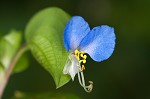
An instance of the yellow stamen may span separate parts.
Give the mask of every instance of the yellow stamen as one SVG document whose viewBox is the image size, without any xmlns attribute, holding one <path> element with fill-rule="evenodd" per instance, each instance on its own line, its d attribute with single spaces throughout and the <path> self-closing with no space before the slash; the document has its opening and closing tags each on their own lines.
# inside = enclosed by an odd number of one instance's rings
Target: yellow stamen
<svg viewBox="0 0 150 99">
<path fill-rule="evenodd" d="M 86 61 L 87 56 L 88 55 L 84 55 L 83 57 Z"/>
<path fill-rule="evenodd" d="M 79 63 L 82 63 L 82 61 L 85 65 L 86 61 L 87 60 L 79 60 Z"/>
<path fill-rule="evenodd" d="M 82 58 L 84 56 L 82 52 L 80 55 Z"/>
<path fill-rule="evenodd" d="M 81 52 L 76 49 L 75 52 L 75 54 L 74 54 L 76 58 L 79 62 L 80 63 L 81 63 L 85 64 L 86 62 L 87 55 L 83 55 L 86 53 L 82 52 Z M 85 70 L 85 66 L 83 64 L 81 68 L 82 71 Z"/>
<path fill-rule="evenodd" d="M 80 52 L 77 50 L 75 50 L 75 58 L 76 56 L 77 60 L 80 60 L 79 56 Z"/>
<path fill-rule="evenodd" d="M 82 71 L 85 70 L 85 66 L 83 64 L 81 68 Z"/>
</svg>

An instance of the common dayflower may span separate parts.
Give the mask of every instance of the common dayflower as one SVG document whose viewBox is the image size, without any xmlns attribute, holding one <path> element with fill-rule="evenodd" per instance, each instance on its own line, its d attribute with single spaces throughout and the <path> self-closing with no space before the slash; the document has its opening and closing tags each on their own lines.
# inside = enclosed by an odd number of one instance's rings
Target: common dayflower
<svg viewBox="0 0 150 99">
<path fill-rule="evenodd" d="M 93 82 L 91 81 L 89 81 L 90 85 L 86 86 L 85 83 L 83 72 L 84 69 L 85 71 L 85 65 L 87 57 L 86 53 L 87 54 L 95 61 L 100 62 L 109 58 L 112 54 L 114 50 L 115 44 L 115 40 L 116 38 L 114 32 L 114 28 L 110 27 L 106 25 L 103 25 L 95 27 L 91 30 L 87 22 L 80 16 L 73 16 L 69 22 L 67 24 L 64 30 L 64 45 L 66 49 L 69 53 L 69 55 L 63 70 L 64 75 L 65 74 L 69 74 L 71 77 L 73 81 L 76 74 L 78 74 L 78 79 L 80 84 L 87 92 L 91 92 L 93 87 Z"/>
</svg>

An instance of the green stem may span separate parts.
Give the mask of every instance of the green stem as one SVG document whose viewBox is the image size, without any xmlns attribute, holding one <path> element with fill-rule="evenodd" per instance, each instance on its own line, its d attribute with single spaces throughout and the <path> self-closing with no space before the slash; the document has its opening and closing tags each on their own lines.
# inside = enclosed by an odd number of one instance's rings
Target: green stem
<svg viewBox="0 0 150 99">
<path fill-rule="evenodd" d="M 28 50 L 28 46 L 26 45 L 25 45 L 21 47 L 12 60 L 10 64 L 5 72 L 4 76 L 2 80 L 2 83 L 0 85 L 0 99 L 2 99 L 2 96 L 7 83 L 12 72 L 15 65 L 24 52 L 26 52 Z"/>
</svg>

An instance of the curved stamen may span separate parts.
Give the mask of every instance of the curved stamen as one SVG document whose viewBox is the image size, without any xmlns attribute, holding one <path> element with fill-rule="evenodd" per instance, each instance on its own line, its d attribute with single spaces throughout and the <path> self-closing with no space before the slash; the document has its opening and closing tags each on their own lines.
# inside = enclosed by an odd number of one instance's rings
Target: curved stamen
<svg viewBox="0 0 150 99">
<path fill-rule="evenodd" d="M 83 55 L 86 53 L 82 52 L 81 52 L 76 49 L 74 53 L 74 55 L 79 62 L 80 63 L 86 64 L 84 63 L 86 63 L 87 55 Z M 83 64 L 81 69 L 82 71 L 85 70 L 85 66 Z"/>
<path fill-rule="evenodd" d="M 87 86 L 85 85 L 85 81 L 84 77 L 83 70 L 85 70 L 85 66 L 83 64 L 81 67 L 81 63 L 85 64 L 86 62 L 87 55 L 83 55 L 86 53 L 82 52 L 81 52 L 77 50 L 76 49 L 74 54 L 76 58 L 79 62 L 80 63 L 78 67 L 79 67 L 78 78 L 80 84 L 84 89 L 86 92 L 90 93 L 92 91 L 93 87 L 93 82 L 91 81 L 89 81 L 89 85 Z"/>
<path fill-rule="evenodd" d="M 81 66 L 80 68 L 80 72 L 78 72 L 78 79 L 80 84 L 84 89 L 86 92 L 90 93 L 92 91 L 93 87 L 93 82 L 91 81 L 88 82 L 91 83 L 87 86 L 85 85 L 85 81 L 83 71 L 81 70 Z"/>
<path fill-rule="evenodd" d="M 78 80 L 81 86 L 83 87 L 83 85 L 81 81 L 80 72 L 78 72 Z"/>
</svg>

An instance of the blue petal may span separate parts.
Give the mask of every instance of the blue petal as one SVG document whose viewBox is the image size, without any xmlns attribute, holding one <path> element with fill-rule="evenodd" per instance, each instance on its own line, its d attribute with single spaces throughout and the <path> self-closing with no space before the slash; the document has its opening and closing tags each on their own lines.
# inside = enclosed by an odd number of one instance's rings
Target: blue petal
<svg viewBox="0 0 150 99">
<path fill-rule="evenodd" d="M 115 40 L 116 38 L 114 32 L 114 28 L 110 27 L 106 25 L 101 25 L 103 26 L 94 27 L 87 35 L 82 41 L 80 45 L 80 51 L 83 51 L 89 54 L 92 59 L 99 62 L 107 59 L 111 56 L 114 50 L 115 44 Z"/>
<path fill-rule="evenodd" d="M 74 50 L 78 48 L 81 41 L 87 34 L 90 30 L 88 23 L 81 17 L 79 16 L 74 16 L 67 24 L 64 31 L 64 45 L 67 51 L 72 50 Z"/>
</svg>

